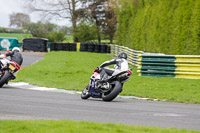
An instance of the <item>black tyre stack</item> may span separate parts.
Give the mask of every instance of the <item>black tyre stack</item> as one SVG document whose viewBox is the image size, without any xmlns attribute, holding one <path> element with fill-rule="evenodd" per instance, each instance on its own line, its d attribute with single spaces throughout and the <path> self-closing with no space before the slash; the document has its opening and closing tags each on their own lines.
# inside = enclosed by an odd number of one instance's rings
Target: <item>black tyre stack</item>
<svg viewBox="0 0 200 133">
<path fill-rule="evenodd" d="M 107 53 L 111 53 L 111 47 L 109 46 L 107 46 Z"/>
<path fill-rule="evenodd" d="M 88 44 L 86 43 L 81 43 L 80 46 L 80 50 L 81 52 L 85 52 L 88 51 Z"/>
<path fill-rule="evenodd" d="M 110 48 L 107 44 L 103 43 L 105 44 L 94 43 L 92 42 L 88 42 L 86 43 L 81 43 L 80 46 L 80 51 L 83 52 L 87 51 L 88 52 L 104 53 L 109 53 L 110 49 L 108 48 Z"/>
<path fill-rule="evenodd" d="M 97 43 L 97 44 L 94 45 L 94 52 L 99 53 L 100 53 L 101 49 L 101 45 Z"/>
<path fill-rule="evenodd" d="M 107 45 L 103 44 L 101 46 L 100 52 L 103 53 L 107 53 Z"/>
<path fill-rule="evenodd" d="M 63 43 L 63 51 L 70 51 L 70 43 Z"/>
<path fill-rule="evenodd" d="M 88 43 L 88 52 L 94 52 L 94 44 L 92 43 Z"/>
<path fill-rule="evenodd" d="M 108 45 L 104 43 L 104 44 L 95 43 L 91 42 L 86 42 L 88 43 L 80 43 L 80 51 L 83 52 L 89 52 L 104 53 L 110 53 L 110 46 L 108 46 Z M 77 44 L 75 43 L 56 43 L 52 42 L 51 44 L 50 42 L 50 51 L 77 51 Z"/>
<path fill-rule="evenodd" d="M 75 51 L 77 50 L 76 46 L 77 48 L 77 44 L 75 43 L 57 43 L 51 42 L 50 45 L 50 51 Z"/>
<path fill-rule="evenodd" d="M 64 47 L 63 43 L 57 43 L 57 51 L 62 51 Z"/>
<path fill-rule="evenodd" d="M 71 44 L 70 48 L 71 47 L 70 51 L 77 51 L 77 44 L 75 43 L 71 43 Z"/>
<path fill-rule="evenodd" d="M 42 52 L 47 52 L 47 39 L 35 38 L 27 38 L 23 39 L 23 51 L 26 50 L 36 51 L 35 52 L 37 51 Z"/>
<path fill-rule="evenodd" d="M 57 44 L 53 42 L 51 42 L 50 45 L 50 51 L 57 51 Z"/>
</svg>

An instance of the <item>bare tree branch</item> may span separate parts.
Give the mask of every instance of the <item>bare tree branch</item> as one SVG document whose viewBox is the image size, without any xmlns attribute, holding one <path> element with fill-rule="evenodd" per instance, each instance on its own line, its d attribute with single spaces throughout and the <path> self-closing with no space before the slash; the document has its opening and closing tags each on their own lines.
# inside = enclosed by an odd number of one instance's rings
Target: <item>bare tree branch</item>
<svg viewBox="0 0 200 133">
<path fill-rule="evenodd" d="M 76 26 L 78 18 L 78 10 L 80 7 L 78 6 L 80 2 L 79 0 L 23 0 L 26 1 L 27 8 L 29 8 L 31 12 L 37 12 L 42 14 L 40 15 L 44 18 L 52 19 L 55 18 L 61 18 L 68 19 L 72 22 L 74 33 L 76 30 Z M 74 41 L 77 41 L 75 37 Z"/>
</svg>

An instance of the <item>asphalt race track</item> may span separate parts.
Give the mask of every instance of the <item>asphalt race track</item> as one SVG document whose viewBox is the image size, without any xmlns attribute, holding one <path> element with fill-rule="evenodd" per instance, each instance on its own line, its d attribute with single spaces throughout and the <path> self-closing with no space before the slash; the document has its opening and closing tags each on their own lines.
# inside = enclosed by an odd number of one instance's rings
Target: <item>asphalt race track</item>
<svg viewBox="0 0 200 133">
<path fill-rule="evenodd" d="M 58 120 L 62 119 L 79 120 L 101 122 L 121 123 L 128 124 L 140 125 L 149 126 L 155 126 L 165 128 L 172 128 L 170 127 L 180 128 L 200 130 L 200 104 L 190 104 L 174 103 L 153 101 L 130 99 L 117 98 L 112 102 L 104 102 L 100 99 L 94 99 L 82 100 L 78 94 L 70 94 L 54 92 L 38 91 L 17 88 L 6 85 L 0 88 L 0 119 L 21 119 L 19 120 L 30 119 L 32 120 L 37 119 L 45 119 Z M 31 52 L 23 52 L 24 60 L 23 66 L 26 66 L 41 59 L 44 54 Z"/>
</svg>

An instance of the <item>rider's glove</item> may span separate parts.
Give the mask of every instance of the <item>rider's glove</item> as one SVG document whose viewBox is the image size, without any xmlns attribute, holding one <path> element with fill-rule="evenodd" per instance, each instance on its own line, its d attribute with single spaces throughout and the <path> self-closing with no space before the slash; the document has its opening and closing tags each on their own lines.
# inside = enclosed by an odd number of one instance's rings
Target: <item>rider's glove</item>
<svg viewBox="0 0 200 133">
<path fill-rule="evenodd" d="M 1 54 L 0 57 L 1 58 L 5 58 L 7 56 L 5 54 Z"/>
<path fill-rule="evenodd" d="M 100 71 L 101 71 L 101 67 L 97 67 L 97 70 Z"/>
</svg>

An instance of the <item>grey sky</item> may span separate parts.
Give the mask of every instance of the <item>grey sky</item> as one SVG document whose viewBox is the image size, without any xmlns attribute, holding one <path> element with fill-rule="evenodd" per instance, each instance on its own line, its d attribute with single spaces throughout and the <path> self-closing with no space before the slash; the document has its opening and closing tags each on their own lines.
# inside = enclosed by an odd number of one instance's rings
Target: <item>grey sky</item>
<svg viewBox="0 0 200 133">
<path fill-rule="evenodd" d="M 0 0 L 0 27 L 9 27 L 9 14 L 12 14 L 14 12 L 20 12 L 25 13 L 29 15 L 30 15 L 31 19 L 31 22 L 36 22 L 40 20 L 40 18 L 38 14 L 34 13 L 29 14 L 25 8 L 24 10 L 23 4 L 23 0 Z M 53 20 L 55 21 L 51 21 L 54 23 L 60 25 L 64 25 L 69 26 L 69 21 L 63 21 Z"/>
</svg>

